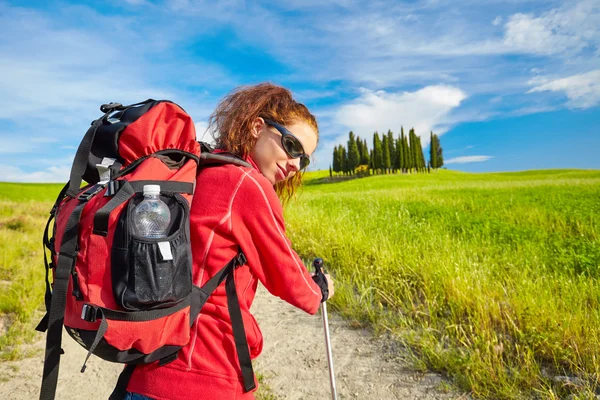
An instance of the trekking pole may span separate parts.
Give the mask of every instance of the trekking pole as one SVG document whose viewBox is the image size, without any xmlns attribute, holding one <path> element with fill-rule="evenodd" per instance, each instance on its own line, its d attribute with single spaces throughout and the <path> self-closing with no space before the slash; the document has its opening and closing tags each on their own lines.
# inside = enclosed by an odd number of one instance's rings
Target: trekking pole
<svg viewBox="0 0 600 400">
<path fill-rule="evenodd" d="M 335 379 L 333 361 L 331 347 L 330 334 L 329 330 L 327 310 L 326 301 L 321 303 L 321 310 L 323 319 L 323 323 L 325 335 L 326 348 L 327 352 L 327 358 L 329 370 L 331 392 L 331 396 L 332 400 L 337 400 L 337 395 L 335 383 Z M 317 258 L 313 261 L 313 265 L 315 268 L 315 273 L 318 275 L 324 275 L 323 261 L 321 258 Z"/>
</svg>

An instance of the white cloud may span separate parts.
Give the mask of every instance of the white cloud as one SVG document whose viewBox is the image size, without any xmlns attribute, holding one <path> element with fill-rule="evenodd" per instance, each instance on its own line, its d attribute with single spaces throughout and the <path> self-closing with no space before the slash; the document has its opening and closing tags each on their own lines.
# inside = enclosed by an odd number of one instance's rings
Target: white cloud
<svg viewBox="0 0 600 400">
<path fill-rule="evenodd" d="M 532 86 L 544 84 L 548 82 L 549 80 L 547 77 L 539 75 L 537 75 L 527 81 L 527 84 Z"/>
<path fill-rule="evenodd" d="M 19 168 L 9 165 L 0 165 L 0 181 L 21 182 L 47 182 L 51 183 L 60 182 L 67 182 L 70 177 L 70 166 L 53 166 L 41 171 L 26 172 Z"/>
<path fill-rule="evenodd" d="M 444 160 L 444 165 L 451 164 L 461 164 L 477 162 L 482 162 L 490 160 L 490 159 L 494 158 L 493 156 L 479 155 L 475 156 L 464 156 L 452 158 L 448 160 Z"/>
<path fill-rule="evenodd" d="M 502 21 L 502 17 L 501 16 L 497 16 L 492 22 L 493 25 L 495 26 L 499 25 Z"/>
<path fill-rule="evenodd" d="M 201 141 L 209 143 L 213 143 L 213 139 L 209 131 L 208 130 L 208 126 L 207 122 L 203 121 L 198 121 L 200 122 L 195 122 L 196 137 L 198 141 Z"/>
<path fill-rule="evenodd" d="M 600 42 L 600 10 L 597 6 L 596 0 L 583 0 L 576 3 L 566 3 L 563 7 L 551 10 L 537 17 L 530 14 L 517 13 L 511 16 L 505 26 L 504 44 L 508 50 L 543 55 L 563 55 L 567 56 L 576 54 L 587 47 L 597 47 Z"/>
<path fill-rule="evenodd" d="M 371 137 L 374 131 L 385 132 L 390 129 L 397 135 L 402 125 L 407 133 L 410 128 L 415 128 L 415 133 L 421 137 L 425 146 L 428 142 L 430 130 L 440 135 L 447 130 L 448 116 L 452 110 L 458 107 L 467 96 L 462 90 L 451 86 L 435 85 L 437 86 L 428 86 L 414 92 L 405 92 L 393 93 L 382 91 L 374 91 L 362 88 L 360 97 L 351 102 L 340 107 L 335 116 L 336 122 L 363 137 Z"/>
<path fill-rule="evenodd" d="M 569 100 L 567 105 L 572 108 L 588 108 L 600 104 L 600 68 L 586 73 L 575 75 L 560 79 L 550 80 L 546 79 L 535 81 L 541 83 L 527 92 L 528 93 L 547 91 L 563 91 Z"/>
</svg>

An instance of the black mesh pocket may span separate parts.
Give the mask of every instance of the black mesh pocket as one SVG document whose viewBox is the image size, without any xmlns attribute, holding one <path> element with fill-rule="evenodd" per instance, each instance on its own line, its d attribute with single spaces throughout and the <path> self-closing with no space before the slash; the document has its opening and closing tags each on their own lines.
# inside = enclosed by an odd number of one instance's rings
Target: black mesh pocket
<svg viewBox="0 0 600 400">
<path fill-rule="evenodd" d="M 131 217 L 133 208 L 143 200 L 143 195 L 133 198 L 120 217 L 115 233 L 112 252 L 112 271 L 113 291 L 117 304 L 128 310 L 143 310 L 170 307 L 178 303 L 191 293 L 192 287 L 191 267 L 192 261 L 189 237 L 189 208 L 186 200 L 179 195 L 161 195 L 161 199 L 169 206 L 171 213 L 171 220 L 168 237 L 152 239 L 135 236 L 131 231 Z"/>
</svg>

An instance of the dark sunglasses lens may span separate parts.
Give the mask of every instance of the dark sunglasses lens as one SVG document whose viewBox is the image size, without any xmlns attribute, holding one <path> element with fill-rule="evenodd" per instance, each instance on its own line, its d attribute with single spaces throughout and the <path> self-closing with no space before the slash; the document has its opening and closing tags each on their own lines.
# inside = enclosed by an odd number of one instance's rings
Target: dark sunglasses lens
<svg viewBox="0 0 600 400">
<path fill-rule="evenodd" d="M 310 163 L 310 159 L 305 155 L 304 154 L 301 158 L 300 163 L 300 169 L 305 169 Z"/>
<path fill-rule="evenodd" d="M 285 149 L 291 157 L 296 158 L 304 154 L 304 150 L 301 144 L 295 137 L 287 135 L 282 136 L 282 142 Z"/>
</svg>

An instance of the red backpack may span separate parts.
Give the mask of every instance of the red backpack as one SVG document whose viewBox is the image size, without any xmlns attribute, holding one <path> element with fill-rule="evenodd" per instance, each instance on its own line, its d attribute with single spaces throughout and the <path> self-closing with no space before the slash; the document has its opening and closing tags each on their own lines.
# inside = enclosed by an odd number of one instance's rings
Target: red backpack
<svg viewBox="0 0 600 400">
<path fill-rule="evenodd" d="M 69 181 L 60 193 L 52 209 L 43 237 L 44 245 L 51 253 L 49 263 L 44 249 L 46 271 L 46 314 L 36 329 L 47 333 L 43 378 L 40 399 L 54 399 L 61 353 L 62 327 L 81 345 L 89 351 L 81 371 L 92 353 L 108 361 L 127 364 L 110 398 L 124 399 L 126 386 L 136 364 L 158 362 L 163 365 L 176 359 L 178 350 L 189 342 L 191 325 L 209 296 L 225 279 L 230 314 L 246 392 L 254 389 L 254 377 L 233 278 L 232 270 L 246 263 L 241 252 L 202 287 L 193 286 L 189 217 L 198 168 L 232 163 L 247 166 L 245 161 L 228 154 L 212 154 L 206 144 L 197 142 L 193 120 L 183 109 L 169 101 L 150 100 L 127 106 L 116 103 L 101 105 L 103 116 L 92 122 L 76 153 Z M 143 186 L 151 184 L 160 185 L 160 199 L 168 205 L 171 216 L 167 236 L 156 239 L 137 236 L 132 227 L 133 210 L 143 199 Z M 50 223 L 54 218 L 52 236 L 48 238 Z M 50 285 L 49 271 L 53 271 L 53 281 Z M 80 188 L 83 179 L 88 184 Z"/>
</svg>

